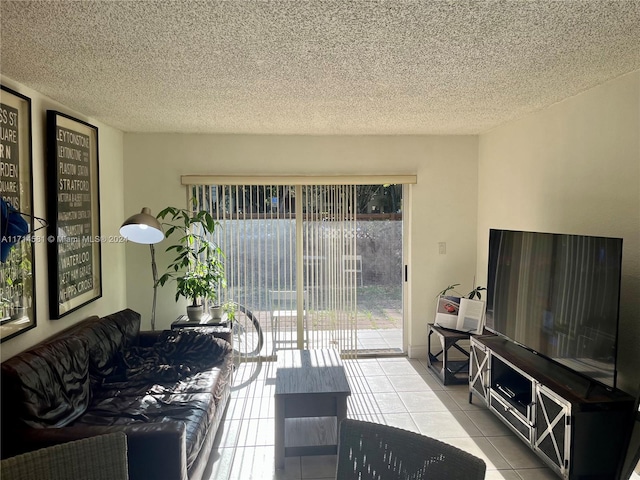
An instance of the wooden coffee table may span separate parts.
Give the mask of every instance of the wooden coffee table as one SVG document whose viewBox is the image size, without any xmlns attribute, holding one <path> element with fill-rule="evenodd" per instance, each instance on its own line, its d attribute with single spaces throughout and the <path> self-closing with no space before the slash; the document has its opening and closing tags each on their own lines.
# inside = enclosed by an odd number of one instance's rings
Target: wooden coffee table
<svg viewBox="0 0 640 480">
<path fill-rule="evenodd" d="M 275 465 L 277 469 L 284 468 L 284 456 L 314 455 L 337 454 L 337 431 L 339 423 L 347 416 L 347 398 L 351 393 L 344 369 L 337 351 L 330 349 L 316 350 L 278 350 L 275 397 Z M 303 445 L 289 445 L 296 435 L 308 441 Z M 331 427 L 327 429 L 327 419 Z M 312 446 L 308 440 L 313 440 Z"/>
</svg>

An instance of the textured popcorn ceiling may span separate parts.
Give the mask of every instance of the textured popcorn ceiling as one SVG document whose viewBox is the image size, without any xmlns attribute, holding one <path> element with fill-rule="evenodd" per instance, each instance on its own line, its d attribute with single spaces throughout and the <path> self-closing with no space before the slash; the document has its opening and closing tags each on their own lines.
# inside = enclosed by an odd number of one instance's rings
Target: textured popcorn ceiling
<svg viewBox="0 0 640 480">
<path fill-rule="evenodd" d="M 311 134 L 475 134 L 547 106 L 640 67 L 640 1 L 398 1 L 126 1 L 1 1 L 1 74 L 30 87 L 82 113 L 127 132 L 205 132 Z"/>
</svg>

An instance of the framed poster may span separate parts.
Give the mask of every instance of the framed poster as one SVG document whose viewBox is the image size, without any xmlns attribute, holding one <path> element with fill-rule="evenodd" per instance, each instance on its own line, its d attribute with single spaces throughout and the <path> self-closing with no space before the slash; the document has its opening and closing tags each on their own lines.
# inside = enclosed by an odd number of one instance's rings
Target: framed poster
<svg viewBox="0 0 640 480">
<path fill-rule="evenodd" d="M 102 293 L 101 274 L 101 252 L 99 191 L 98 128 L 57 111 L 47 110 L 47 166 L 49 231 L 47 240 L 49 264 L 50 313 L 51 319 L 57 319 L 101 297 Z"/>
<path fill-rule="evenodd" d="M 1 85 L 0 94 L 0 285 L 0 343 L 36 327 L 36 298 L 34 294 L 35 278 L 33 245 L 29 232 L 33 232 L 33 218 L 31 127 L 31 100 L 27 97 Z"/>
</svg>

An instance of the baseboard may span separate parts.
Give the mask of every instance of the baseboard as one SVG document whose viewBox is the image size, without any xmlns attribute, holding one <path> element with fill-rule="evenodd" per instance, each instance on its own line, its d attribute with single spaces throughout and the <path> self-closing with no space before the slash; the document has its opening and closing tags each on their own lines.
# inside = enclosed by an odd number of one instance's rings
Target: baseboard
<svg viewBox="0 0 640 480">
<path fill-rule="evenodd" d="M 426 344 L 424 345 L 409 345 L 408 348 L 408 357 L 411 358 L 416 358 L 418 359 L 423 358 L 427 358 L 427 346 Z"/>
</svg>

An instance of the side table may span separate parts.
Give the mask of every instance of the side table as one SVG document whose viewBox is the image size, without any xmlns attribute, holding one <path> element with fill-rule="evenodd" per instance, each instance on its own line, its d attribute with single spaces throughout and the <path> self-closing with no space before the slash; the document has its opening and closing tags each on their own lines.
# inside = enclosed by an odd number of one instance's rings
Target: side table
<svg viewBox="0 0 640 480">
<path fill-rule="evenodd" d="M 428 324 L 428 367 L 434 369 L 442 381 L 444 385 L 468 383 L 469 379 L 469 351 L 457 344 L 462 340 L 467 340 L 471 337 L 470 333 L 444 329 L 433 324 Z M 464 355 L 465 360 L 449 360 L 449 350 L 453 347 Z M 432 353 L 431 344 L 431 338 L 434 334 L 438 337 L 440 345 L 440 351 L 436 353 Z"/>
<path fill-rule="evenodd" d="M 175 321 L 171 323 L 171 329 L 187 328 L 206 327 L 216 326 L 215 327 L 223 326 L 227 327 L 228 325 L 227 316 L 225 312 L 220 319 L 214 320 L 212 319 L 211 315 L 207 313 L 203 315 L 199 322 L 190 321 L 186 315 L 179 315 Z"/>
<path fill-rule="evenodd" d="M 319 349 L 315 350 L 278 350 L 275 392 L 275 469 L 283 469 L 285 456 L 328 455 L 337 454 L 338 432 L 339 424 L 347 415 L 347 398 L 351 392 L 344 368 L 337 351 L 332 349 Z"/>
<path fill-rule="evenodd" d="M 199 322 L 190 321 L 186 315 L 179 316 L 175 321 L 171 323 L 171 330 L 175 330 L 191 328 L 196 328 L 204 333 L 212 334 L 229 342 L 232 343 L 231 326 L 227 320 L 226 313 L 219 321 L 212 322 L 209 314 L 203 316 Z"/>
</svg>

